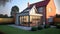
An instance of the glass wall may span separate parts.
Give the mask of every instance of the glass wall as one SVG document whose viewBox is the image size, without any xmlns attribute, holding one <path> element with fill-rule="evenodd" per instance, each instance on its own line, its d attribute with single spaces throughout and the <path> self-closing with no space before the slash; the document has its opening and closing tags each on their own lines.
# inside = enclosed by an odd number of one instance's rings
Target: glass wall
<svg viewBox="0 0 60 34">
<path fill-rule="evenodd" d="M 41 17 L 39 16 L 30 16 L 31 17 L 29 18 L 30 17 L 28 16 L 20 16 L 20 25 L 24 26 L 28 26 L 28 22 L 30 25 L 31 26 L 39 26 L 37 25 L 41 24 Z M 29 19 L 30 19 L 30 23 L 29 20 Z"/>
<path fill-rule="evenodd" d="M 33 26 L 39 26 L 37 25 L 41 23 L 41 17 L 39 16 L 30 16 L 30 25 Z"/>
<path fill-rule="evenodd" d="M 22 25 L 26 24 L 27 26 L 28 22 L 28 16 L 20 16 L 20 24 Z"/>
</svg>

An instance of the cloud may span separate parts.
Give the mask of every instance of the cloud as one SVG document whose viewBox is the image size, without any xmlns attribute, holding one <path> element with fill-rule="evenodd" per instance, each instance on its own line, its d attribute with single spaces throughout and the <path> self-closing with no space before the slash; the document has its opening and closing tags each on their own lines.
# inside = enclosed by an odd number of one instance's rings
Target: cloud
<svg viewBox="0 0 60 34">
<path fill-rule="evenodd" d="M 0 6 L 3 5 L 4 5 L 8 2 L 11 2 L 11 0 L 0 0 Z"/>
<path fill-rule="evenodd" d="M 56 0 L 56 4 L 59 8 L 60 6 L 60 0 Z"/>
</svg>

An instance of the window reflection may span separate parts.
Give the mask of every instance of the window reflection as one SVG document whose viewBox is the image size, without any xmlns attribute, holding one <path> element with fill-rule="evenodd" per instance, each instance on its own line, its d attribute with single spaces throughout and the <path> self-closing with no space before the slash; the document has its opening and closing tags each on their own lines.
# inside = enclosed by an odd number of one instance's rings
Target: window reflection
<svg viewBox="0 0 60 34">
<path fill-rule="evenodd" d="M 20 16 L 20 24 L 26 26 L 24 25 L 28 25 L 29 22 L 30 24 L 30 26 L 38 26 L 38 23 L 40 23 L 41 17 L 39 16 L 30 16 L 30 17 L 29 19 L 29 16 Z M 30 19 L 30 23 L 28 20 Z"/>
</svg>

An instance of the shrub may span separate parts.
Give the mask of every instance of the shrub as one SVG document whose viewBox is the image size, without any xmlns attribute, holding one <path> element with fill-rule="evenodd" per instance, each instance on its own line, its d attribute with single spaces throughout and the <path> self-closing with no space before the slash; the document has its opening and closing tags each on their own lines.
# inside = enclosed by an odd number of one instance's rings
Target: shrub
<svg viewBox="0 0 60 34">
<path fill-rule="evenodd" d="M 60 28 L 60 24 L 57 24 L 56 26 L 59 30 Z"/>
<path fill-rule="evenodd" d="M 37 27 L 33 27 L 32 26 L 31 31 L 37 31 Z"/>
<path fill-rule="evenodd" d="M 49 25 L 45 25 L 44 28 L 49 28 L 50 26 Z"/>
<path fill-rule="evenodd" d="M 38 30 L 44 29 L 40 26 L 38 26 Z"/>
</svg>

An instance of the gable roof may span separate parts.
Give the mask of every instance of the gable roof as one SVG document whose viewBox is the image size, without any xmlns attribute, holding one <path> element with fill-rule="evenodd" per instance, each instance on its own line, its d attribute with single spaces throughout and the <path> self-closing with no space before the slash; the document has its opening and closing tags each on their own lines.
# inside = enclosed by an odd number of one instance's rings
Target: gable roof
<svg viewBox="0 0 60 34">
<path fill-rule="evenodd" d="M 31 5 L 27 8 L 31 8 L 34 4 L 35 5 L 37 9 L 38 7 L 42 6 L 46 6 L 49 2 L 51 0 L 45 0 L 43 1 L 32 4 L 29 4 Z"/>
<path fill-rule="evenodd" d="M 43 6 L 46 6 L 49 2 L 51 0 L 43 0 L 45 1 L 41 1 L 33 4 L 30 4 L 30 6 L 23 10 L 21 13 L 29 13 L 29 12 L 34 5 L 35 5 L 36 8 Z M 28 10 L 29 9 L 29 11 L 25 11 Z"/>
</svg>

